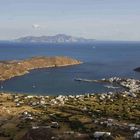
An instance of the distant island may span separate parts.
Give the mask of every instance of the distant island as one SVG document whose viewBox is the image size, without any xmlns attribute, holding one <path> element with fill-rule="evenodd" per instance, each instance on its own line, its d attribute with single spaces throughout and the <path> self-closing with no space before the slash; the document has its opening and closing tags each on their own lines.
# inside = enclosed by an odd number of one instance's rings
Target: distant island
<svg viewBox="0 0 140 140">
<path fill-rule="evenodd" d="M 90 43 L 95 41 L 95 39 L 87 39 L 80 37 L 75 37 L 68 35 L 62 34 L 58 34 L 54 36 L 38 36 L 40 37 L 30 36 L 22 37 L 14 40 L 14 41 L 19 42 L 29 42 L 34 43 L 38 42 L 45 43 Z"/>
<path fill-rule="evenodd" d="M 55 67 L 59 67 L 73 65 L 79 64 L 83 63 L 79 61 L 78 60 L 67 57 L 61 56 L 57 56 L 53 57 L 34 57 L 29 59 L 23 60 L 4 61 L 0 61 L 0 81 L 3 81 L 11 78 L 17 76 L 23 75 L 27 73 L 29 73 L 30 70 L 42 68 Z"/>
</svg>

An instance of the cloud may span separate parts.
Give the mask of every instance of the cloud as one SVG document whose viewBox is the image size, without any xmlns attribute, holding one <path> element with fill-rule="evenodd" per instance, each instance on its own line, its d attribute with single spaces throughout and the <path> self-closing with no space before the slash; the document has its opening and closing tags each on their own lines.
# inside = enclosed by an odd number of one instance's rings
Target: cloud
<svg viewBox="0 0 140 140">
<path fill-rule="evenodd" d="M 34 24 L 33 23 L 32 28 L 36 29 L 40 28 L 40 25 L 38 24 Z"/>
</svg>

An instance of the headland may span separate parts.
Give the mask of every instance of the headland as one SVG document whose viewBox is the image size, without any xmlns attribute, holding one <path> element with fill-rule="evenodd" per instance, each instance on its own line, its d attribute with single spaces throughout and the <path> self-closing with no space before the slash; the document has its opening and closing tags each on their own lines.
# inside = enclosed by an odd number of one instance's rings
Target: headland
<svg viewBox="0 0 140 140">
<path fill-rule="evenodd" d="M 133 70 L 139 72 L 140 72 L 140 67 L 138 67 Z"/>
<path fill-rule="evenodd" d="M 34 69 L 46 68 L 55 67 L 60 67 L 74 65 L 80 64 L 83 62 L 78 61 L 78 60 L 67 57 L 61 56 L 58 56 L 54 57 L 35 57 L 28 59 L 24 60 L 20 60 L 4 61 L 0 61 L 0 81 L 8 80 L 9 79 L 16 76 L 20 76 L 28 73 L 30 73 L 28 72 Z"/>
</svg>

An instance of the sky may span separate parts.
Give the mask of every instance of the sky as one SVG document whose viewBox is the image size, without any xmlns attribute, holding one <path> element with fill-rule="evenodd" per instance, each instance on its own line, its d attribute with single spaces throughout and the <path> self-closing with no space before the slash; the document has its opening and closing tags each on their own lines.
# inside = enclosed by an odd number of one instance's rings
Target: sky
<svg viewBox="0 0 140 140">
<path fill-rule="evenodd" d="M 90 38 L 100 40 L 121 40 L 140 41 L 140 0 L 0 0 L 0 40 L 9 40 L 25 36 L 31 36 L 29 35 L 38 36 L 46 35 L 65 34 L 80 37 Z"/>
</svg>

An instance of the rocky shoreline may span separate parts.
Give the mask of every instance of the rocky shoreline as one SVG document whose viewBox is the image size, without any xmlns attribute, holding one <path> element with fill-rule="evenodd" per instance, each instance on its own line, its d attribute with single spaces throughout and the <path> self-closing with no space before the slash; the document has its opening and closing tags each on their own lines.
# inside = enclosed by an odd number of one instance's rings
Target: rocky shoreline
<svg viewBox="0 0 140 140">
<path fill-rule="evenodd" d="M 101 138 L 104 140 L 138 140 L 140 137 L 140 80 L 119 78 L 115 77 L 107 79 L 101 79 L 101 81 L 105 81 L 111 83 L 116 83 L 124 87 L 126 89 L 122 92 L 112 92 L 100 94 L 71 95 L 66 96 L 62 95 L 56 96 L 41 96 L 17 94 L 5 93 L 0 93 L 0 139 L 3 140 L 46 140 L 50 139 L 59 140 L 71 140 L 71 138 L 78 140 L 91 140 Z"/>
<path fill-rule="evenodd" d="M 20 76 L 28 73 L 32 70 L 35 69 L 45 68 L 56 67 L 60 67 L 73 65 L 77 65 L 83 63 L 79 61 L 78 60 L 67 57 L 61 56 L 57 56 L 55 57 L 36 57 L 24 60 L 6 61 L 0 61 L 0 81 L 4 81 L 14 77 L 16 76 Z"/>
</svg>

